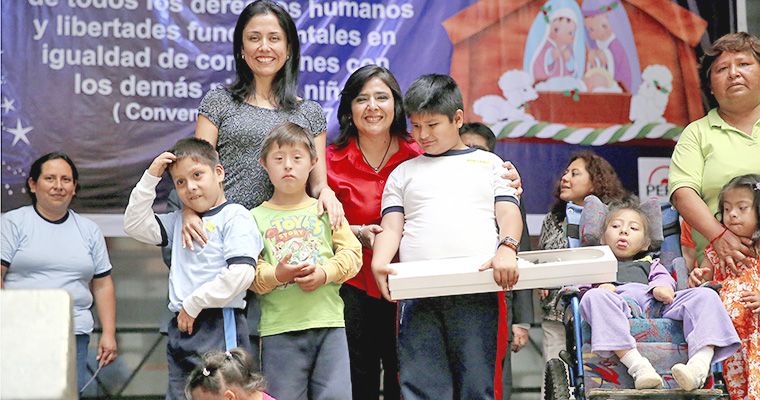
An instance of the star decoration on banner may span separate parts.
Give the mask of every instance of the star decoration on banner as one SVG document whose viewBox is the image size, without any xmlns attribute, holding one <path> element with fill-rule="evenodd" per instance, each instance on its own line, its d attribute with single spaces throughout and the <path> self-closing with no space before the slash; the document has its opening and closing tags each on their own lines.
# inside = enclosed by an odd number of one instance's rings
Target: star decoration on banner
<svg viewBox="0 0 760 400">
<path fill-rule="evenodd" d="M 27 145 L 31 145 L 30 144 L 29 140 L 26 134 L 34 128 L 31 126 L 23 127 L 20 119 L 17 119 L 17 123 L 15 128 L 5 128 L 6 131 L 14 135 L 14 138 L 12 142 L 11 146 L 15 146 L 19 140 L 24 141 Z"/>
<path fill-rule="evenodd" d="M 14 104 L 15 100 L 9 99 L 7 97 L 3 97 L 2 105 L 0 105 L 0 109 L 1 107 L 3 111 L 3 113 L 7 113 L 11 111 L 15 111 L 15 108 L 13 104 Z"/>
</svg>

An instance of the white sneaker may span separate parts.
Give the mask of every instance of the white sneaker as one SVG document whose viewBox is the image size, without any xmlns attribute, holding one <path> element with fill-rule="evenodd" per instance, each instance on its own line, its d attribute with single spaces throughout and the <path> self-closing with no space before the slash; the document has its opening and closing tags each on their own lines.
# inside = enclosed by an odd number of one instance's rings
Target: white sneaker
<svg viewBox="0 0 760 400">
<path fill-rule="evenodd" d="M 705 372 L 698 371 L 696 367 L 680 363 L 673 366 L 671 371 L 674 378 L 681 388 L 686 391 L 692 391 L 703 386 L 707 376 Z"/>
<path fill-rule="evenodd" d="M 635 387 L 637 389 L 657 389 L 663 387 L 663 382 L 662 378 L 651 365 L 647 360 L 646 365 L 642 365 L 635 371 L 628 371 L 634 379 Z"/>
</svg>

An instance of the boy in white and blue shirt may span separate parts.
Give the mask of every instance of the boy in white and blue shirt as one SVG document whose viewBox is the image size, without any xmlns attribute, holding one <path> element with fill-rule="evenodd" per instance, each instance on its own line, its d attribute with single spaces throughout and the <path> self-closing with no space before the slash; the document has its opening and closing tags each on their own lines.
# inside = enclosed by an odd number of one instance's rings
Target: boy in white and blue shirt
<svg viewBox="0 0 760 400">
<path fill-rule="evenodd" d="M 163 153 L 156 158 L 133 190 L 125 213 L 124 228 L 129 235 L 142 242 L 164 246 L 172 242 L 172 262 L 169 278 L 169 309 L 176 314 L 168 328 L 167 356 L 169 363 L 169 387 L 167 399 L 184 399 L 185 378 L 201 361 L 201 355 L 212 350 L 222 350 L 240 347 L 250 350 L 247 321 L 244 312 L 246 291 L 254 281 L 256 260 L 263 246 L 255 221 L 243 206 L 226 202 L 223 189 L 224 170 L 218 159 L 218 154 L 208 142 L 194 138 L 179 140 L 172 150 Z M 199 214 L 209 239 L 206 246 L 190 249 L 182 247 L 182 210 L 156 216 L 152 210 L 156 187 L 167 167 L 182 204 Z"/>
<path fill-rule="evenodd" d="M 382 196 L 382 232 L 376 236 L 373 249 L 372 269 L 381 292 L 390 301 L 386 276 L 392 272 L 388 266 L 398 250 L 401 262 L 481 255 L 494 255 L 481 269 L 493 269 L 494 281 L 505 289 L 513 288 L 518 278 L 516 252 L 523 228 L 516 192 L 502 176 L 502 160 L 494 154 L 468 147 L 460 140 L 459 130 L 463 122 L 463 100 L 455 82 L 446 75 L 426 75 L 415 80 L 406 93 L 404 102 L 412 125 L 412 136 L 426 153 L 401 164 L 390 174 Z M 407 400 L 455 398 L 470 399 L 493 399 L 501 389 L 501 365 L 507 343 L 505 318 L 506 300 L 503 292 L 403 300 L 399 303 L 398 328 L 399 375 L 402 397 Z"/>
</svg>

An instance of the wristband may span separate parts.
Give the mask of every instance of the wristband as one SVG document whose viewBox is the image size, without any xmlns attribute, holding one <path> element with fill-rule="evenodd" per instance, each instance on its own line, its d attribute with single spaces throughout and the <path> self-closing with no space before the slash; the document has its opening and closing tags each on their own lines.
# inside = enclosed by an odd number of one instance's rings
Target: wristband
<svg viewBox="0 0 760 400">
<path fill-rule="evenodd" d="M 712 246 L 714 242 L 721 238 L 728 230 L 727 226 L 726 228 L 725 226 L 724 229 L 721 233 L 711 240 L 710 239 L 709 245 L 711 245 Z"/>
<path fill-rule="evenodd" d="M 364 224 L 362 224 L 358 229 L 356 235 L 357 239 L 361 239 L 362 234 L 362 230 L 367 226 Z"/>
<path fill-rule="evenodd" d="M 515 239 L 510 236 L 506 236 L 499 242 L 499 246 L 505 246 L 514 250 L 515 254 L 519 253 L 518 252 L 518 248 L 519 242 Z"/>
</svg>

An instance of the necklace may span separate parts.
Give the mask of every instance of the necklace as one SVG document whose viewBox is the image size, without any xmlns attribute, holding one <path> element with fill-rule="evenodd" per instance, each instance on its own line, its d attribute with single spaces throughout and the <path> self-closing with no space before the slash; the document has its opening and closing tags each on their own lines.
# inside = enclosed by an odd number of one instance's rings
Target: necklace
<svg viewBox="0 0 760 400">
<path fill-rule="evenodd" d="M 368 166 L 374 170 L 374 172 L 378 173 L 382 166 L 387 156 L 392 142 L 392 138 L 389 140 L 388 145 L 382 158 L 380 162 L 377 167 L 372 166 L 371 164 L 366 157 L 361 147 L 357 136 L 357 146 L 359 149 L 362 155 L 363 159 Z"/>
</svg>

